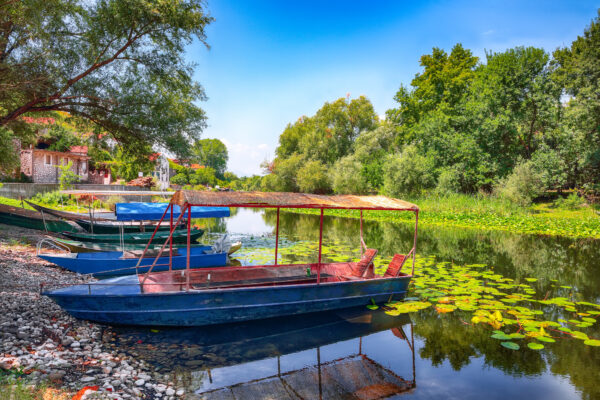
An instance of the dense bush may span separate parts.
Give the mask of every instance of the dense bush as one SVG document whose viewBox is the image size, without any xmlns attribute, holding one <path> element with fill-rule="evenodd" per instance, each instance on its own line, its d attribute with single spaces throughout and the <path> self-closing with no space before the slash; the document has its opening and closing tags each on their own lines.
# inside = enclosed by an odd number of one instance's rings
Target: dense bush
<svg viewBox="0 0 600 400">
<path fill-rule="evenodd" d="M 460 178 L 460 172 L 455 168 L 452 167 L 448 168 L 444 168 L 440 171 L 437 182 L 436 189 L 436 193 L 440 195 L 447 195 L 459 192 L 461 188 L 459 180 Z"/>
<path fill-rule="evenodd" d="M 554 206 L 558 208 L 568 209 L 570 210 L 574 210 L 582 206 L 583 202 L 582 198 L 578 194 L 574 192 L 565 198 L 564 197 L 560 197 L 554 202 Z"/>
<path fill-rule="evenodd" d="M 363 167 L 360 162 L 356 160 L 354 156 L 348 156 L 339 160 L 332 166 L 331 170 L 332 184 L 334 192 L 340 194 L 366 194 L 369 190 L 369 184 L 362 172 Z"/>
<path fill-rule="evenodd" d="M 421 193 L 425 190 L 434 186 L 435 182 L 435 177 L 433 171 L 434 163 L 433 158 L 419 154 L 415 146 L 409 145 L 398 155 L 394 154 L 388 156 L 385 161 L 384 172 L 384 192 L 393 197 L 400 197 L 410 195 L 416 195 Z"/>
<path fill-rule="evenodd" d="M 517 204 L 524 206 L 530 205 L 533 199 L 543 194 L 544 188 L 542 181 L 542 176 L 536 169 L 531 161 L 518 163 L 512 173 L 498 185 L 495 191 L 498 195 L 507 199 Z"/>
<path fill-rule="evenodd" d="M 309 161 L 298 171 L 297 178 L 297 183 L 301 192 L 310 193 L 319 193 L 321 194 L 330 192 L 331 188 L 329 180 L 327 167 L 318 161 Z"/>
</svg>

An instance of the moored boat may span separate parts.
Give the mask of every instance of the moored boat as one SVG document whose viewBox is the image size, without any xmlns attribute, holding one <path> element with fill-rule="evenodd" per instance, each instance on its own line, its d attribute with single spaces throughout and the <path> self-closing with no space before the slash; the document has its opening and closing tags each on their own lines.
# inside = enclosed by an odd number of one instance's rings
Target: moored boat
<svg viewBox="0 0 600 400">
<path fill-rule="evenodd" d="M 184 229 L 175 229 L 171 236 L 168 231 L 160 231 L 155 233 L 151 232 L 142 232 L 118 234 L 98 234 L 74 232 L 63 232 L 63 235 L 69 238 L 79 241 L 90 241 L 100 243 L 147 243 L 152 237 L 152 242 L 150 243 L 158 244 L 162 243 L 167 237 L 171 237 L 174 243 L 187 243 L 188 231 Z M 194 242 L 201 237 L 204 232 L 202 229 L 194 228 L 190 230 L 190 240 Z"/>
<path fill-rule="evenodd" d="M 143 250 L 136 251 L 119 251 L 76 253 L 56 254 L 38 254 L 39 257 L 73 272 L 84 274 L 92 274 L 97 277 L 128 275 L 147 272 L 158 254 L 158 251 L 148 251 L 138 265 L 138 260 Z M 227 262 L 227 252 L 214 252 L 211 246 L 199 246 L 190 248 L 190 267 L 199 268 L 225 266 Z M 185 249 L 174 248 L 171 257 L 168 250 L 157 259 L 154 271 L 178 270 L 186 268 L 187 255 Z"/>
<path fill-rule="evenodd" d="M 51 232 L 77 231 L 76 227 L 51 215 L 43 215 L 35 211 L 7 205 L 0 204 L 0 223 L 10 225 L 26 228 L 46 231 Z"/>
<path fill-rule="evenodd" d="M 146 248 L 146 244 L 138 243 L 125 243 L 122 245 L 119 243 L 104 243 L 88 241 L 79 241 L 59 238 L 57 237 L 47 237 L 44 241 L 52 241 L 55 245 L 50 245 L 50 247 L 58 248 L 73 253 L 99 252 L 114 251 L 130 251 L 143 250 Z M 154 244 L 149 247 L 150 250 L 154 250 L 160 248 L 162 244 Z"/>
<path fill-rule="evenodd" d="M 37 211 L 41 213 L 55 217 L 60 219 L 64 219 L 68 220 L 75 221 L 79 219 L 84 219 L 89 218 L 87 214 L 71 212 L 57 210 L 39 205 L 26 200 L 23 201 L 26 203 Z M 111 219 L 105 216 L 95 216 L 93 220 L 100 221 L 106 221 Z"/>
<path fill-rule="evenodd" d="M 417 233 L 418 207 L 410 203 L 381 196 L 329 196 L 288 193 L 230 192 L 223 193 L 187 191 L 178 191 L 171 200 L 171 205 L 179 205 L 184 211 L 177 221 L 194 206 L 276 208 L 278 217 L 276 231 L 275 264 L 251 267 L 232 267 L 191 269 L 188 254 L 186 270 L 157 272 L 151 267 L 147 273 L 56 289 L 43 292 L 75 317 L 111 324 L 154 326 L 199 326 L 260 319 L 333 310 L 404 298 L 413 275 Z M 375 275 L 373 262 L 378 250 L 367 248 L 362 236 L 362 218 L 360 237 L 362 257 L 358 262 L 321 263 L 321 250 L 323 227 L 323 214 L 325 209 L 387 210 L 415 212 L 415 237 L 412 249 L 406 254 L 396 254 L 383 275 Z M 321 210 L 318 262 L 309 264 L 277 265 L 279 208 L 312 208 Z M 412 258 L 412 270 L 409 274 L 401 271 L 408 258 Z M 170 240 L 170 235 L 164 240 L 163 249 Z"/>
<path fill-rule="evenodd" d="M 101 222 L 78 219 L 74 221 L 75 223 L 88 232 L 96 234 L 118 234 L 122 231 L 126 233 L 153 232 L 156 224 L 148 223 L 129 224 L 110 222 Z M 166 231 L 170 229 L 169 224 L 161 224 L 158 228 L 159 231 Z"/>
</svg>

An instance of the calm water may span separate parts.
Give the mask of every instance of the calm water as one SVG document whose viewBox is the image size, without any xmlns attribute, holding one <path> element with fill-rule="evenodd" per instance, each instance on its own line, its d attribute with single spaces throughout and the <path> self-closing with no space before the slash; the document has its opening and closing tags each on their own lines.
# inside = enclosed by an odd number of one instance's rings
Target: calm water
<svg viewBox="0 0 600 400">
<path fill-rule="evenodd" d="M 396 317 L 363 309 L 210 328 L 175 330 L 150 330 L 110 328 L 105 331 L 105 341 L 146 360 L 164 373 L 170 373 L 183 385 L 203 398 L 291 398 L 375 398 L 382 396 L 417 398 L 496 399 L 516 398 L 543 399 L 600 398 L 600 347 L 585 346 L 582 341 L 572 339 L 558 340 L 539 352 L 523 348 L 516 352 L 499 346 L 497 341 L 489 337 L 491 329 L 474 331 L 456 314 L 439 314 L 430 308 L 417 313 Z M 563 289 L 560 295 L 600 303 L 600 241 L 537 237 L 473 230 L 420 227 L 418 253 L 458 264 L 483 264 L 508 278 L 538 277 L 533 285 L 537 292 L 556 297 L 550 283 L 557 279 L 559 285 L 572 287 Z M 242 240 L 244 247 L 237 255 L 239 262 L 244 265 L 273 262 L 275 213 L 241 209 L 230 218 L 212 225 L 212 232 L 228 231 L 234 238 Z M 282 213 L 280 230 L 281 262 L 316 261 L 315 246 L 318 239 L 319 217 Z M 358 221 L 325 217 L 325 259 L 335 260 L 359 256 Z M 365 242 L 383 256 L 408 251 L 412 243 L 412 227 L 400 224 L 365 222 Z M 597 324 L 584 330 L 591 337 L 600 338 L 600 329 Z"/>
</svg>

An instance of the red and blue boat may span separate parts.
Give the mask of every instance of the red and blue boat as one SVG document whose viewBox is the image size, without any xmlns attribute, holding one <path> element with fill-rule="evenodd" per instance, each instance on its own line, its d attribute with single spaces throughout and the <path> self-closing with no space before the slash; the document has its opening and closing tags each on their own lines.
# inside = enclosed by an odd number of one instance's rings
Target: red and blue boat
<svg viewBox="0 0 600 400">
<path fill-rule="evenodd" d="M 42 291 L 74 317 L 109 324 L 147 326 L 201 326 L 303 314 L 365 305 L 373 301 L 378 303 L 405 298 L 414 269 L 419 208 L 415 205 L 401 200 L 378 196 L 361 196 L 345 195 L 331 196 L 291 193 L 179 191 L 171 199 L 170 207 L 177 205 L 183 209 L 160 250 L 172 245 L 170 237 L 184 214 L 189 213 L 192 206 L 276 208 L 277 216 L 274 265 L 246 267 L 192 268 L 190 239 L 186 251 L 186 269 L 159 272 L 154 269 L 160 253 L 145 273 Z M 383 275 L 375 275 L 373 262 L 378 250 L 368 248 L 363 240 L 362 229 L 362 210 L 408 211 L 415 213 L 415 233 L 413 246 L 408 253 L 395 255 Z M 279 213 L 281 208 L 310 208 L 320 210 L 320 230 L 317 263 L 279 265 L 277 261 L 279 226 Z M 325 209 L 350 209 L 361 210 L 360 240 L 362 257 L 358 262 L 322 263 L 323 215 Z M 402 270 L 408 259 L 412 259 L 412 270 L 407 273 Z M 186 230 L 191 230 L 189 217 Z M 139 260 L 145 257 L 144 250 Z"/>
</svg>

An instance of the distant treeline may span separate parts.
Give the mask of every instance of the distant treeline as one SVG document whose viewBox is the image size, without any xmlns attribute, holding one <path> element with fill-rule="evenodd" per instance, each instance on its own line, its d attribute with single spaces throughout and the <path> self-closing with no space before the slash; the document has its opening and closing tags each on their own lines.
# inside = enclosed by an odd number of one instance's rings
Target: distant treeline
<svg viewBox="0 0 600 400">
<path fill-rule="evenodd" d="M 238 183 L 239 189 L 325 193 L 383 193 L 394 196 L 412 196 L 431 191 L 439 193 L 496 193 L 525 204 L 545 190 L 575 188 L 590 194 L 599 194 L 600 186 L 600 13 L 569 48 L 558 48 L 551 54 L 535 47 L 517 47 L 501 52 L 488 52 L 482 61 L 459 43 L 448 53 L 438 47 L 420 58 L 421 72 L 416 75 L 409 87 L 401 86 L 394 97 L 398 107 L 387 110 L 384 118 L 378 118 L 370 101 L 364 96 L 355 99 L 343 98 L 323 105 L 313 117 L 304 116 L 287 126 L 280 137 L 275 159 L 262 165 L 268 175 L 246 178 Z"/>
</svg>

